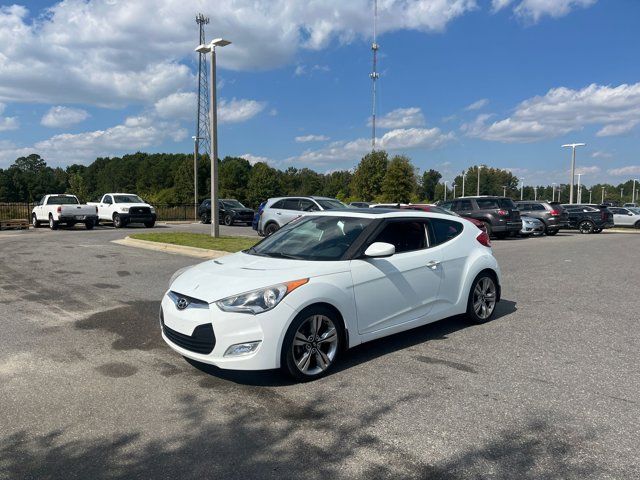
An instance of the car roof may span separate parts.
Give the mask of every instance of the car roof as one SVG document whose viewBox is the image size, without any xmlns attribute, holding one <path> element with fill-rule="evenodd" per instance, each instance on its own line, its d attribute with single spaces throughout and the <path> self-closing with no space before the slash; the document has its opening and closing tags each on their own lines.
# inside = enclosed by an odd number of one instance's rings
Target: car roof
<svg viewBox="0 0 640 480">
<path fill-rule="evenodd" d="M 349 208 L 347 209 L 336 209 L 328 210 L 306 214 L 305 216 L 342 216 L 347 217 L 374 218 L 440 218 L 450 220 L 454 219 L 460 221 L 468 221 L 462 217 L 458 217 L 447 214 L 443 214 L 431 212 L 426 212 L 421 210 L 376 208 L 378 209 L 366 208 Z"/>
<path fill-rule="evenodd" d="M 295 195 L 289 195 L 291 196 L 273 197 L 270 198 L 266 201 L 275 201 L 285 199 L 292 199 L 299 198 L 304 199 L 325 200 L 337 200 L 337 199 L 330 197 L 317 196 Z"/>
</svg>

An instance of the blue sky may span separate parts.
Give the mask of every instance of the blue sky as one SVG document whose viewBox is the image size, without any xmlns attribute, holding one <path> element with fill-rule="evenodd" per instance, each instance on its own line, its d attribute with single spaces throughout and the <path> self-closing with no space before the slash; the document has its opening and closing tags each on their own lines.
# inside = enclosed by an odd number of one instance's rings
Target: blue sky
<svg viewBox="0 0 640 480">
<path fill-rule="evenodd" d="M 127 2 L 120 0 L 87 1 L 71 0 L 64 3 L 35 1 L 0 6 L 0 167 L 6 167 L 19 155 L 38 152 L 51 164 L 89 163 L 97 157 L 137 151 L 191 152 L 194 131 L 195 13 L 216 14 L 207 28 L 207 38 L 223 35 L 235 43 L 219 51 L 220 154 L 247 156 L 251 161 L 266 160 L 276 167 L 309 167 L 321 171 L 352 168 L 369 147 L 371 2 L 273 0 L 257 4 L 244 0 L 220 2 L 162 0 Z M 640 66 L 638 62 L 640 3 L 634 0 L 380 0 L 379 119 L 378 144 L 392 153 L 407 154 L 419 169 L 437 168 L 449 179 L 464 168 L 478 163 L 510 169 L 528 183 L 567 182 L 569 153 L 560 144 L 586 141 L 587 147 L 578 151 L 578 165 L 586 185 L 603 181 L 619 182 L 640 176 L 638 145 L 640 129 Z"/>
</svg>

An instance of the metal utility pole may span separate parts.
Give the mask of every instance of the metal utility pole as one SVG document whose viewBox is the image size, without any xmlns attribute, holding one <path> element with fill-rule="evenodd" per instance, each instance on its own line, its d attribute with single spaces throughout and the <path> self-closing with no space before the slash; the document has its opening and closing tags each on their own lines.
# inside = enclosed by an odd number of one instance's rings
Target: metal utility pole
<svg viewBox="0 0 640 480">
<path fill-rule="evenodd" d="M 521 182 L 521 197 L 520 199 L 522 202 L 523 198 L 524 181 L 524 178 L 522 177 L 520 178 Z"/>
<path fill-rule="evenodd" d="M 466 171 L 463 171 L 462 174 L 462 195 L 460 196 L 464 197 L 465 195 L 465 187 Z"/>
<path fill-rule="evenodd" d="M 445 203 L 447 199 L 447 187 L 448 181 L 444 181 L 444 199 Z"/>
<path fill-rule="evenodd" d="M 623 197 L 624 187 L 621 187 L 620 191 L 621 203 L 623 199 Z"/>
<path fill-rule="evenodd" d="M 200 137 L 192 136 L 192 138 L 194 141 L 194 220 L 197 220 L 198 216 L 197 217 L 198 207 L 198 175 L 199 143 Z"/>
<path fill-rule="evenodd" d="M 604 202 L 605 195 L 605 191 L 606 187 L 602 187 L 602 197 L 601 204 L 605 203 Z"/>
<path fill-rule="evenodd" d="M 566 144 L 561 147 L 568 147 L 572 148 L 571 174 L 570 183 L 569 204 L 573 204 L 574 195 L 573 194 L 574 189 L 575 173 L 575 151 L 576 147 L 583 146 L 587 145 L 584 143 L 574 143 L 572 144 Z"/>
<path fill-rule="evenodd" d="M 579 204 L 583 203 L 581 201 L 581 178 L 582 174 L 578 173 L 579 174 L 575 174 L 578 176 L 577 191 L 577 203 Z"/>
<path fill-rule="evenodd" d="M 556 183 L 552 183 L 552 202 L 556 201 L 555 200 L 555 189 Z"/>
<path fill-rule="evenodd" d="M 210 152 L 211 168 L 211 233 L 212 237 L 219 237 L 219 219 L 218 196 L 218 167 L 217 162 L 218 156 L 217 147 L 217 116 L 216 81 L 216 47 L 223 47 L 228 45 L 232 42 L 221 38 L 218 38 L 211 41 L 209 45 L 200 44 L 195 50 L 199 53 L 211 53 L 210 75 L 211 79 L 210 92 L 210 122 L 211 148 Z"/>
<path fill-rule="evenodd" d="M 537 201 L 537 186 L 534 186 L 534 201 Z"/>
<path fill-rule="evenodd" d="M 456 197 L 456 189 L 457 185 L 455 183 L 452 185 L 453 191 L 453 199 L 457 198 Z"/>
<path fill-rule="evenodd" d="M 589 192 L 589 204 L 593 203 L 592 202 L 592 189 L 590 189 Z"/>
<path fill-rule="evenodd" d="M 503 186 L 503 197 L 506 197 L 506 190 L 507 186 Z"/>
<path fill-rule="evenodd" d="M 639 180 L 635 179 L 633 181 L 632 199 L 632 203 L 635 203 L 636 201 L 636 182 Z"/>
<path fill-rule="evenodd" d="M 206 53 L 199 52 L 198 59 L 198 79 L 197 102 L 196 128 L 195 137 L 198 137 L 196 142 L 198 151 L 209 152 L 211 139 L 210 135 L 209 114 L 209 96 Z M 196 15 L 196 22 L 199 27 L 199 41 L 198 45 L 205 45 L 205 37 L 204 26 L 209 24 L 209 18 L 200 13 Z"/>
<path fill-rule="evenodd" d="M 377 71 L 377 53 L 379 46 L 377 43 L 377 0 L 374 0 L 374 8 L 373 31 L 373 39 L 371 47 L 372 53 L 372 71 L 369 76 L 372 80 L 372 138 L 371 143 L 373 152 L 375 151 L 376 137 L 376 82 L 379 77 L 379 73 Z"/>
<path fill-rule="evenodd" d="M 479 165 L 477 168 L 477 194 L 475 195 L 480 196 L 480 170 L 481 166 Z"/>
</svg>

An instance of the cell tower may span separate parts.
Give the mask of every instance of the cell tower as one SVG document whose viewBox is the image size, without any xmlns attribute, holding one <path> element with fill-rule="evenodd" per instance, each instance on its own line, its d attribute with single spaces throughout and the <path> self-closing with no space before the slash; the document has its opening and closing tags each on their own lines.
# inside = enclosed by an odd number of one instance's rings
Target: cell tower
<svg viewBox="0 0 640 480">
<path fill-rule="evenodd" d="M 374 0 L 373 36 L 373 41 L 371 47 L 373 59 L 372 63 L 373 65 L 372 71 L 369 76 L 372 80 L 372 152 L 375 151 L 376 135 L 376 82 L 379 77 L 379 73 L 377 71 L 377 53 L 379 46 L 377 43 L 377 0 Z"/>
<path fill-rule="evenodd" d="M 206 54 L 199 53 L 198 74 L 197 110 L 196 125 L 196 142 L 199 151 L 209 153 L 210 148 L 209 105 L 209 97 Z M 199 45 L 205 44 L 205 37 L 204 26 L 209 23 L 210 19 L 199 12 L 196 16 L 196 22 L 199 27 Z"/>
</svg>

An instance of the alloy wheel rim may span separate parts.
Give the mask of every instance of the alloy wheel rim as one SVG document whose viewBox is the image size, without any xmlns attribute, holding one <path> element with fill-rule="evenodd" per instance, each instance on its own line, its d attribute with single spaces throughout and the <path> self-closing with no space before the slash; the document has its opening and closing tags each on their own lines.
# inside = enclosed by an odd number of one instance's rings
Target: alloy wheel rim
<svg viewBox="0 0 640 480">
<path fill-rule="evenodd" d="M 496 301 L 496 291 L 495 284 L 492 279 L 488 277 L 483 277 L 476 285 L 473 296 L 473 307 L 476 314 L 480 319 L 484 320 L 490 317 L 495 307 Z"/>
<path fill-rule="evenodd" d="M 338 332 L 332 320 L 326 316 L 322 315 L 312 315 L 305 320 L 298 328 L 295 334 L 292 347 L 293 359 L 299 371 L 304 374 L 311 376 L 320 374 L 329 368 L 333 362 L 337 353 L 338 341 Z"/>
</svg>

